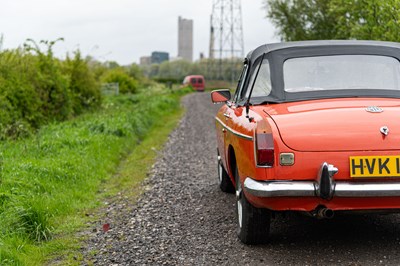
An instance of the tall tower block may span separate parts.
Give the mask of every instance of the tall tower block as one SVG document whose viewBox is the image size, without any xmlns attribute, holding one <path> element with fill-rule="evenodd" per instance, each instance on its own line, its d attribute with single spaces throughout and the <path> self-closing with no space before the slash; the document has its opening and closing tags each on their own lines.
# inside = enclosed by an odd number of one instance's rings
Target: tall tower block
<svg viewBox="0 0 400 266">
<path fill-rule="evenodd" d="M 193 61 L 193 20 L 187 19 L 186 19 L 179 17 L 178 20 L 178 57 L 179 57 L 188 61 L 191 62 Z"/>
</svg>

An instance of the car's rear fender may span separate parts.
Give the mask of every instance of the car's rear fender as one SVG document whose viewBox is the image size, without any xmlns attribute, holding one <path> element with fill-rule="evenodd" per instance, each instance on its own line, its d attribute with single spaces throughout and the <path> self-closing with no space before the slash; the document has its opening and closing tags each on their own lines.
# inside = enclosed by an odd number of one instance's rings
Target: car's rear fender
<svg viewBox="0 0 400 266">
<path fill-rule="evenodd" d="M 266 169 L 262 167 L 256 167 L 254 147 L 254 131 L 256 124 L 255 120 L 253 123 L 247 123 L 248 119 L 244 115 L 238 118 L 239 122 L 235 124 L 233 128 L 229 128 L 226 133 L 225 142 L 227 163 L 225 164 L 229 167 L 228 172 L 234 184 L 233 172 L 237 166 L 238 168 L 238 172 L 242 182 L 245 176 L 254 176 L 265 177 Z M 262 119 L 259 115 L 251 111 L 250 116 L 254 117 L 259 120 Z M 247 127 L 243 126 L 247 124 Z"/>
</svg>

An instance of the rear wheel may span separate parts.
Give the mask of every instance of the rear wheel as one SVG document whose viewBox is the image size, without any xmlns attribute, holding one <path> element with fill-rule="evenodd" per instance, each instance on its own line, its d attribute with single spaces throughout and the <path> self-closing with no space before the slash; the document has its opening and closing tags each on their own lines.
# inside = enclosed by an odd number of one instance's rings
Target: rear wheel
<svg viewBox="0 0 400 266">
<path fill-rule="evenodd" d="M 235 172 L 236 190 L 236 201 L 238 224 L 238 236 L 241 241 L 245 244 L 260 244 L 268 242 L 270 227 L 270 212 L 269 210 L 257 208 L 251 205 L 247 200 L 243 192 L 241 183 L 239 177 L 238 171 L 236 166 Z"/>
<path fill-rule="evenodd" d="M 228 174 L 224 168 L 222 164 L 222 162 L 219 155 L 218 156 L 218 180 L 220 189 L 224 192 L 230 193 L 234 193 L 235 191 L 235 189 Z"/>
</svg>

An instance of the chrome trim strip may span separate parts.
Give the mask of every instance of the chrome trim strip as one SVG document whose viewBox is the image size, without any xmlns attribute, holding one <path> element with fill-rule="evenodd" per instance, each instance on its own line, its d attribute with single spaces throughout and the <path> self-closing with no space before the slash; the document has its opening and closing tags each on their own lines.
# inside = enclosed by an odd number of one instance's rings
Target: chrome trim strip
<svg viewBox="0 0 400 266">
<path fill-rule="evenodd" d="M 215 117 L 216 121 L 218 122 L 226 129 L 231 133 L 239 137 L 243 138 L 247 140 L 251 140 L 252 142 L 253 138 L 253 137 L 243 134 L 240 133 L 230 128 L 217 117 Z"/>
<path fill-rule="evenodd" d="M 382 183 L 358 183 L 343 182 L 338 183 L 337 181 L 335 188 L 335 196 L 340 197 L 392 197 L 400 196 L 400 182 Z"/>
<path fill-rule="evenodd" d="M 227 118 L 231 118 L 231 116 L 227 113 L 222 114 Z"/>
<path fill-rule="evenodd" d="M 259 197 L 303 197 L 316 196 L 317 183 L 312 181 L 257 181 L 247 177 L 244 183 L 244 187 L 249 194 Z M 379 183 L 373 182 L 364 183 L 358 182 L 337 182 L 334 186 L 334 192 L 333 197 L 400 197 L 400 182 Z"/>
<path fill-rule="evenodd" d="M 305 197 L 310 196 L 315 196 L 315 189 L 314 182 L 304 181 L 269 181 L 256 181 L 248 177 L 244 181 L 244 187 L 246 191 L 255 196 L 262 197 L 272 197 L 301 196 Z"/>
</svg>

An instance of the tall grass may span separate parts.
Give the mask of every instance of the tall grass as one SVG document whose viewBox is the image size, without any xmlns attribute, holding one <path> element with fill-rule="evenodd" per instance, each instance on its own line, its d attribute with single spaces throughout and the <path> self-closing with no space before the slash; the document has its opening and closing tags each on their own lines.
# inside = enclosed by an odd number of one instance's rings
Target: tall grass
<svg viewBox="0 0 400 266">
<path fill-rule="evenodd" d="M 56 238 L 75 227 L 75 213 L 97 205 L 96 196 L 102 183 L 109 179 L 116 170 L 121 158 L 140 142 L 155 122 L 180 108 L 178 95 L 165 90 L 148 90 L 139 94 L 105 98 L 99 110 L 62 123 L 53 123 L 41 128 L 36 135 L 15 141 L 9 140 L 0 142 L 0 264 L 11 265 L 19 264 L 23 265 L 40 264 L 52 248 L 57 249 L 60 244 Z"/>
</svg>

